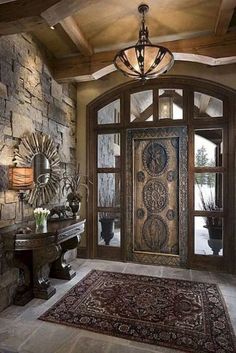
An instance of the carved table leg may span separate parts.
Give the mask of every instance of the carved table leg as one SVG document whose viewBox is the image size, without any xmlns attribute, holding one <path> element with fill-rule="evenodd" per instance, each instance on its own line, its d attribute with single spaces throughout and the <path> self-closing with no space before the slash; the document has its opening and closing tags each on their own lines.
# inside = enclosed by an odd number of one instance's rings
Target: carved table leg
<svg viewBox="0 0 236 353">
<path fill-rule="evenodd" d="M 77 236 L 73 237 L 74 238 L 69 239 L 61 244 L 62 252 L 61 251 L 61 256 L 52 264 L 50 272 L 50 277 L 61 279 L 69 280 L 73 278 L 76 274 L 76 273 L 71 267 L 71 265 L 66 263 L 64 257 L 65 253 L 69 250 L 76 248 L 78 244 L 78 240 Z"/>
<path fill-rule="evenodd" d="M 8 251 L 5 255 L 9 266 L 13 267 L 17 267 L 19 270 L 19 278 L 17 287 L 14 295 L 13 302 L 16 305 L 23 306 L 33 299 L 32 281 L 31 280 L 32 278 L 30 268 L 31 270 L 32 259 L 31 254 L 28 252 L 21 252 L 21 254 L 16 254 L 15 257 L 13 252 Z"/>
<path fill-rule="evenodd" d="M 61 253 L 61 249 L 60 245 L 52 245 L 46 248 L 33 251 L 33 292 L 35 297 L 44 299 L 48 299 L 56 293 L 56 289 L 52 286 L 47 276 L 43 272 L 43 266 L 51 263 L 59 257 Z"/>
<path fill-rule="evenodd" d="M 30 271 L 26 268 L 28 267 L 19 266 L 19 282 L 14 296 L 13 303 L 16 305 L 23 306 L 27 304 L 28 302 L 32 300 L 34 296 L 31 284 L 25 279 L 27 277 L 27 273 Z"/>
</svg>

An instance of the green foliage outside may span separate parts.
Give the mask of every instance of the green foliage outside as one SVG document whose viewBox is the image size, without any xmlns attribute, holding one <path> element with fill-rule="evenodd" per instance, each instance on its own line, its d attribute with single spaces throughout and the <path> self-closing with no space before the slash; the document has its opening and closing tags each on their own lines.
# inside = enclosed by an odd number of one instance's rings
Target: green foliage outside
<svg viewBox="0 0 236 353">
<path fill-rule="evenodd" d="M 198 167 L 206 167 L 204 166 L 214 167 L 215 165 L 214 161 L 213 160 L 209 160 L 208 154 L 206 149 L 203 145 L 202 147 L 198 149 L 195 158 L 195 166 Z M 213 188 L 215 185 L 215 174 L 213 173 L 198 173 L 195 178 L 198 185 L 204 186 L 202 185 L 207 185 L 211 188 Z"/>
</svg>

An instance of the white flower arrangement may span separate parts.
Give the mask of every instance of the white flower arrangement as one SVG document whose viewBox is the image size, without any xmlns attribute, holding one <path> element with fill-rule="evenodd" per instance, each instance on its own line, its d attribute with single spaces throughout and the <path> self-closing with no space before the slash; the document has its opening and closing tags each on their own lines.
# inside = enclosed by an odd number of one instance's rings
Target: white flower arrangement
<svg viewBox="0 0 236 353">
<path fill-rule="evenodd" d="M 49 210 L 45 208 L 46 209 L 42 208 L 36 208 L 34 211 L 34 215 L 36 223 L 36 224 L 40 225 L 44 225 L 43 224 L 47 219 L 47 218 L 50 213 L 50 211 Z"/>
</svg>

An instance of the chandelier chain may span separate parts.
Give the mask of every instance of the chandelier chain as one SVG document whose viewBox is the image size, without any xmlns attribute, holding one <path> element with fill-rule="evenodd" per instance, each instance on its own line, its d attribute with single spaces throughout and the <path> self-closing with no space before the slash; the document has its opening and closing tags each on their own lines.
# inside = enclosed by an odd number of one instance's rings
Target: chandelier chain
<svg viewBox="0 0 236 353">
<path fill-rule="evenodd" d="M 149 6 L 145 4 L 141 4 L 138 8 L 138 10 L 141 15 L 141 23 L 139 31 L 139 37 L 137 43 L 134 45 L 119 51 L 116 55 L 114 59 L 114 64 L 117 69 L 127 76 L 144 81 L 150 79 L 155 78 L 161 74 L 166 73 L 172 66 L 174 62 L 173 54 L 166 48 L 158 45 L 153 45 L 149 39 L 149 32 L 148 28 L 145 23 L 145 14 L 149 11 Z"/>
</svg>

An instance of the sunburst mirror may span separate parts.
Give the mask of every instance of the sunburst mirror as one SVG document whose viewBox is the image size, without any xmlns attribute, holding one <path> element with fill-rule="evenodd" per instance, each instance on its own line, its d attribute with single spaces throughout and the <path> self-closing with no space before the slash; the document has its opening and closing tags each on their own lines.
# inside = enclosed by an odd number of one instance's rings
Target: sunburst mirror
<svg viewBox="0 0 236 353">
<path fill-rule="evenodd" d="M 50 202 L 57 192 L 60 181 L 60 161 L 57 148 L 52 138 L 48 135 L 36 132 L 22 138 L 20 143 L 14 152 L 14 162 L 18 166 L 32 166 L 34 170 L 34 186 L 29 194 L 28 203 L 34 207 L 46 204 Z"/>
</svg>

